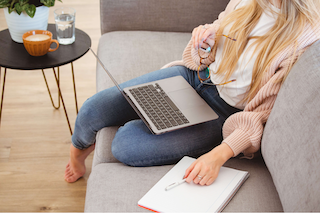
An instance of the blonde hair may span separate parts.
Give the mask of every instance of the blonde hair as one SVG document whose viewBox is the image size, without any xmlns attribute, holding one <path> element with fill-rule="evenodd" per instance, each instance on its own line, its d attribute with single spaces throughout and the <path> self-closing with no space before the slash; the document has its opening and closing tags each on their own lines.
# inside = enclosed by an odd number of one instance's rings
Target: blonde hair
<svg viewBox="0 0 320 213">
<path fill-rule="evenodd" d="M 255 52 L 258 55 L 253 68 L 252 78 L 252 82 L 246 98 L 242 101 L 249 101 L 255 96 L 259 89 L 264 74 L 271 62 L 277 55 L 279 53 L 291 44 L 297 44 L 297 41 L 307 23 L 314 25 L 319 21 L 320 13 L 319 15 L 320 0 L 282 0 L 280 11 L 278 14 L 272 9 L 268 0 L 251 0 L 251 2 L 229 14 L 222 22 L 219 30 L 216 34 L 222 34 L 225 27 L 232 25 L 227 35 L 233 38 L 237 38 L 236 42 L 229 39 L 225 39 L 222 58 L 223 59 L 215 73 L 216 74 L 224 76 L 224 80 L 228 80 L 234 71 L 238 61 L 241 55 L 244 51 L 247 44 L 250 39 L 255 39 L 252 45 L 256 45 Z M 258 22 L 260 17 L 265 10 L 275 13 L 278 17 L 274 25 L 264 36 L 254 37 L 249 36 L 251 32 Z M 221 37 L 218 36 L 216 42 L 218 43 Z M 285 76 L 287 76 L 291 68 L 289 68 Z"/>
</svg>

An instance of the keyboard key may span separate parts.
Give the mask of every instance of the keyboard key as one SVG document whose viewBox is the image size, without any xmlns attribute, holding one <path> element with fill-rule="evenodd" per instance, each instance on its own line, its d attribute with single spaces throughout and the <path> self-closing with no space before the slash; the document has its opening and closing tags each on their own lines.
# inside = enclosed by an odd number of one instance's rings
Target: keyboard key
<svg viewBox="0 0 320 213">
<path fill-rule="evenodd" d="M 133 96 L 154 124 L 158 130 L 169 128 L 175 126 L 181 125 L 189 122 L 174 103 L 172 101 L 157 83 L 156 86 L 150 85 L 144 86 L 129 90 Z"/>
</svg>

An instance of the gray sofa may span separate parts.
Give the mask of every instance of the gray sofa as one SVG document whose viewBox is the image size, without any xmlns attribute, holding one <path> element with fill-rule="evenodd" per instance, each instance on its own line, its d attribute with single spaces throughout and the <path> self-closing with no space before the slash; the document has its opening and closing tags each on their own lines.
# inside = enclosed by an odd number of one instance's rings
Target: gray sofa
<svg viewBox="0 0 320 213">
<path fill-rule="evenodd" d="M 228 205 L 224 211 L 235 212 L 243 211 L 248 212 L 301 211 L 320 211 L 320 174 L 319 169 L 320 133 L 319 129 L 320 115 L 320 43 L 318 42 L 306 51 L 292 69 L 279 94 L 269 119 L 266 125 L 262 140 L 261 155 L 252 160 L 236 158 L 230 159 L 224 166 L 249 171 L 251 175 Z M 216 19 L 219 12 L 225 8 L 228 0 L 120 0 L 100 0 L 101 18 L 101 38 L 99 43 L 98 54 L 106 66 L 113 74 L 119 83 L 158 69 L 169 62 L 181 59 L 183 50 L 190 38 L 192 29 L 200 24 L 209 23 Z M 91 174 L 88 180 L 85 207 L 85 212 L 140 212 L 147 211 L 137 206 L 138 200 L 173 166 L 165 166 L 141 168 L 135 168 L 126 166 L 116 160 L 111 153 L 111 143 L 118 127 L 107 127 L 98 132 L 96 139 L 96 146 Z M 101 67 L 97 65 L 97 92 L 114 85 Z"/>
</svg>

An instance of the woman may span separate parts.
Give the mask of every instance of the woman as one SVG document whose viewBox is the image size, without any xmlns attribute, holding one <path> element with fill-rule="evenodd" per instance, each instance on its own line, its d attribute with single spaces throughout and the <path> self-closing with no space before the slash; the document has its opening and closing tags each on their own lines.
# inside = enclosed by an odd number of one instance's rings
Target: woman
<svg viewBox="0 0 320 213">
<path fill-rule="evenodd" d="M 93 151 L 96 132 L 107 126 L 123 125 L 118 131 L 112 143 L 112 151 L 114 156 L 123 163 L 133 166 L 148 166 L 170 164 L 175 163 L 185 155 L 199 158 L 184 172 L 188 182 L 204 185 L 210 185 L 215 180 L 222 165 L 229 159 L 242 153 L 250 158 L 260 147 L 262 132 L 272 108 L 279 90 L 282 84 L 296 60 L 310 45 L 320 38 L 319 13 L 320 0 L 231 0 L 225 10 L 214 23 L 198 27 L 193 30 L 192 37 L 183 54 L 183 61 L 171 63 L 164 69 L 150 73 L 124 83 L 122 87 L 130 86 L 179 75 L 183 76 L 218 114 L 219 119 L 157 136 L 151 133 L 120 94 L 114 87 L 100 92 L 88 99 L 82 107 L 77 118 L 70 153 L 70 159 L 65 172 L 65 181 L 74 182 L 85 174 L 85 159 Z M 201 50 L 208 47 L 212 48 L 209 53 Z M 210 77 L 206 76 L 208 68 Z"/>
</svg>

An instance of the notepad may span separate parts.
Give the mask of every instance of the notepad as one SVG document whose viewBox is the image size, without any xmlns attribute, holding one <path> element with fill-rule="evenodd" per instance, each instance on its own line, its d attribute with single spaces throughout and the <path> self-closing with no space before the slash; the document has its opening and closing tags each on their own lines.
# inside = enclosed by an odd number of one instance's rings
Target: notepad
<svg viewBox="0 0 320 213">
<path fill-rule="evenodd" d="M 196 159 L 186 156 L 185 156 L 138 201 L 139 206 L 155 212 L 218 212 L 222 211 L 249 176 L 248 172 L 225 167 L 221 167 L 219 174 L 214 183 L 208 186 L 203 186 L 192 183 L 184 183 L 170 190 L 166 191 L 165 188 L 171 184 L 182 179 L 185 171 Z"/>
</svg>

